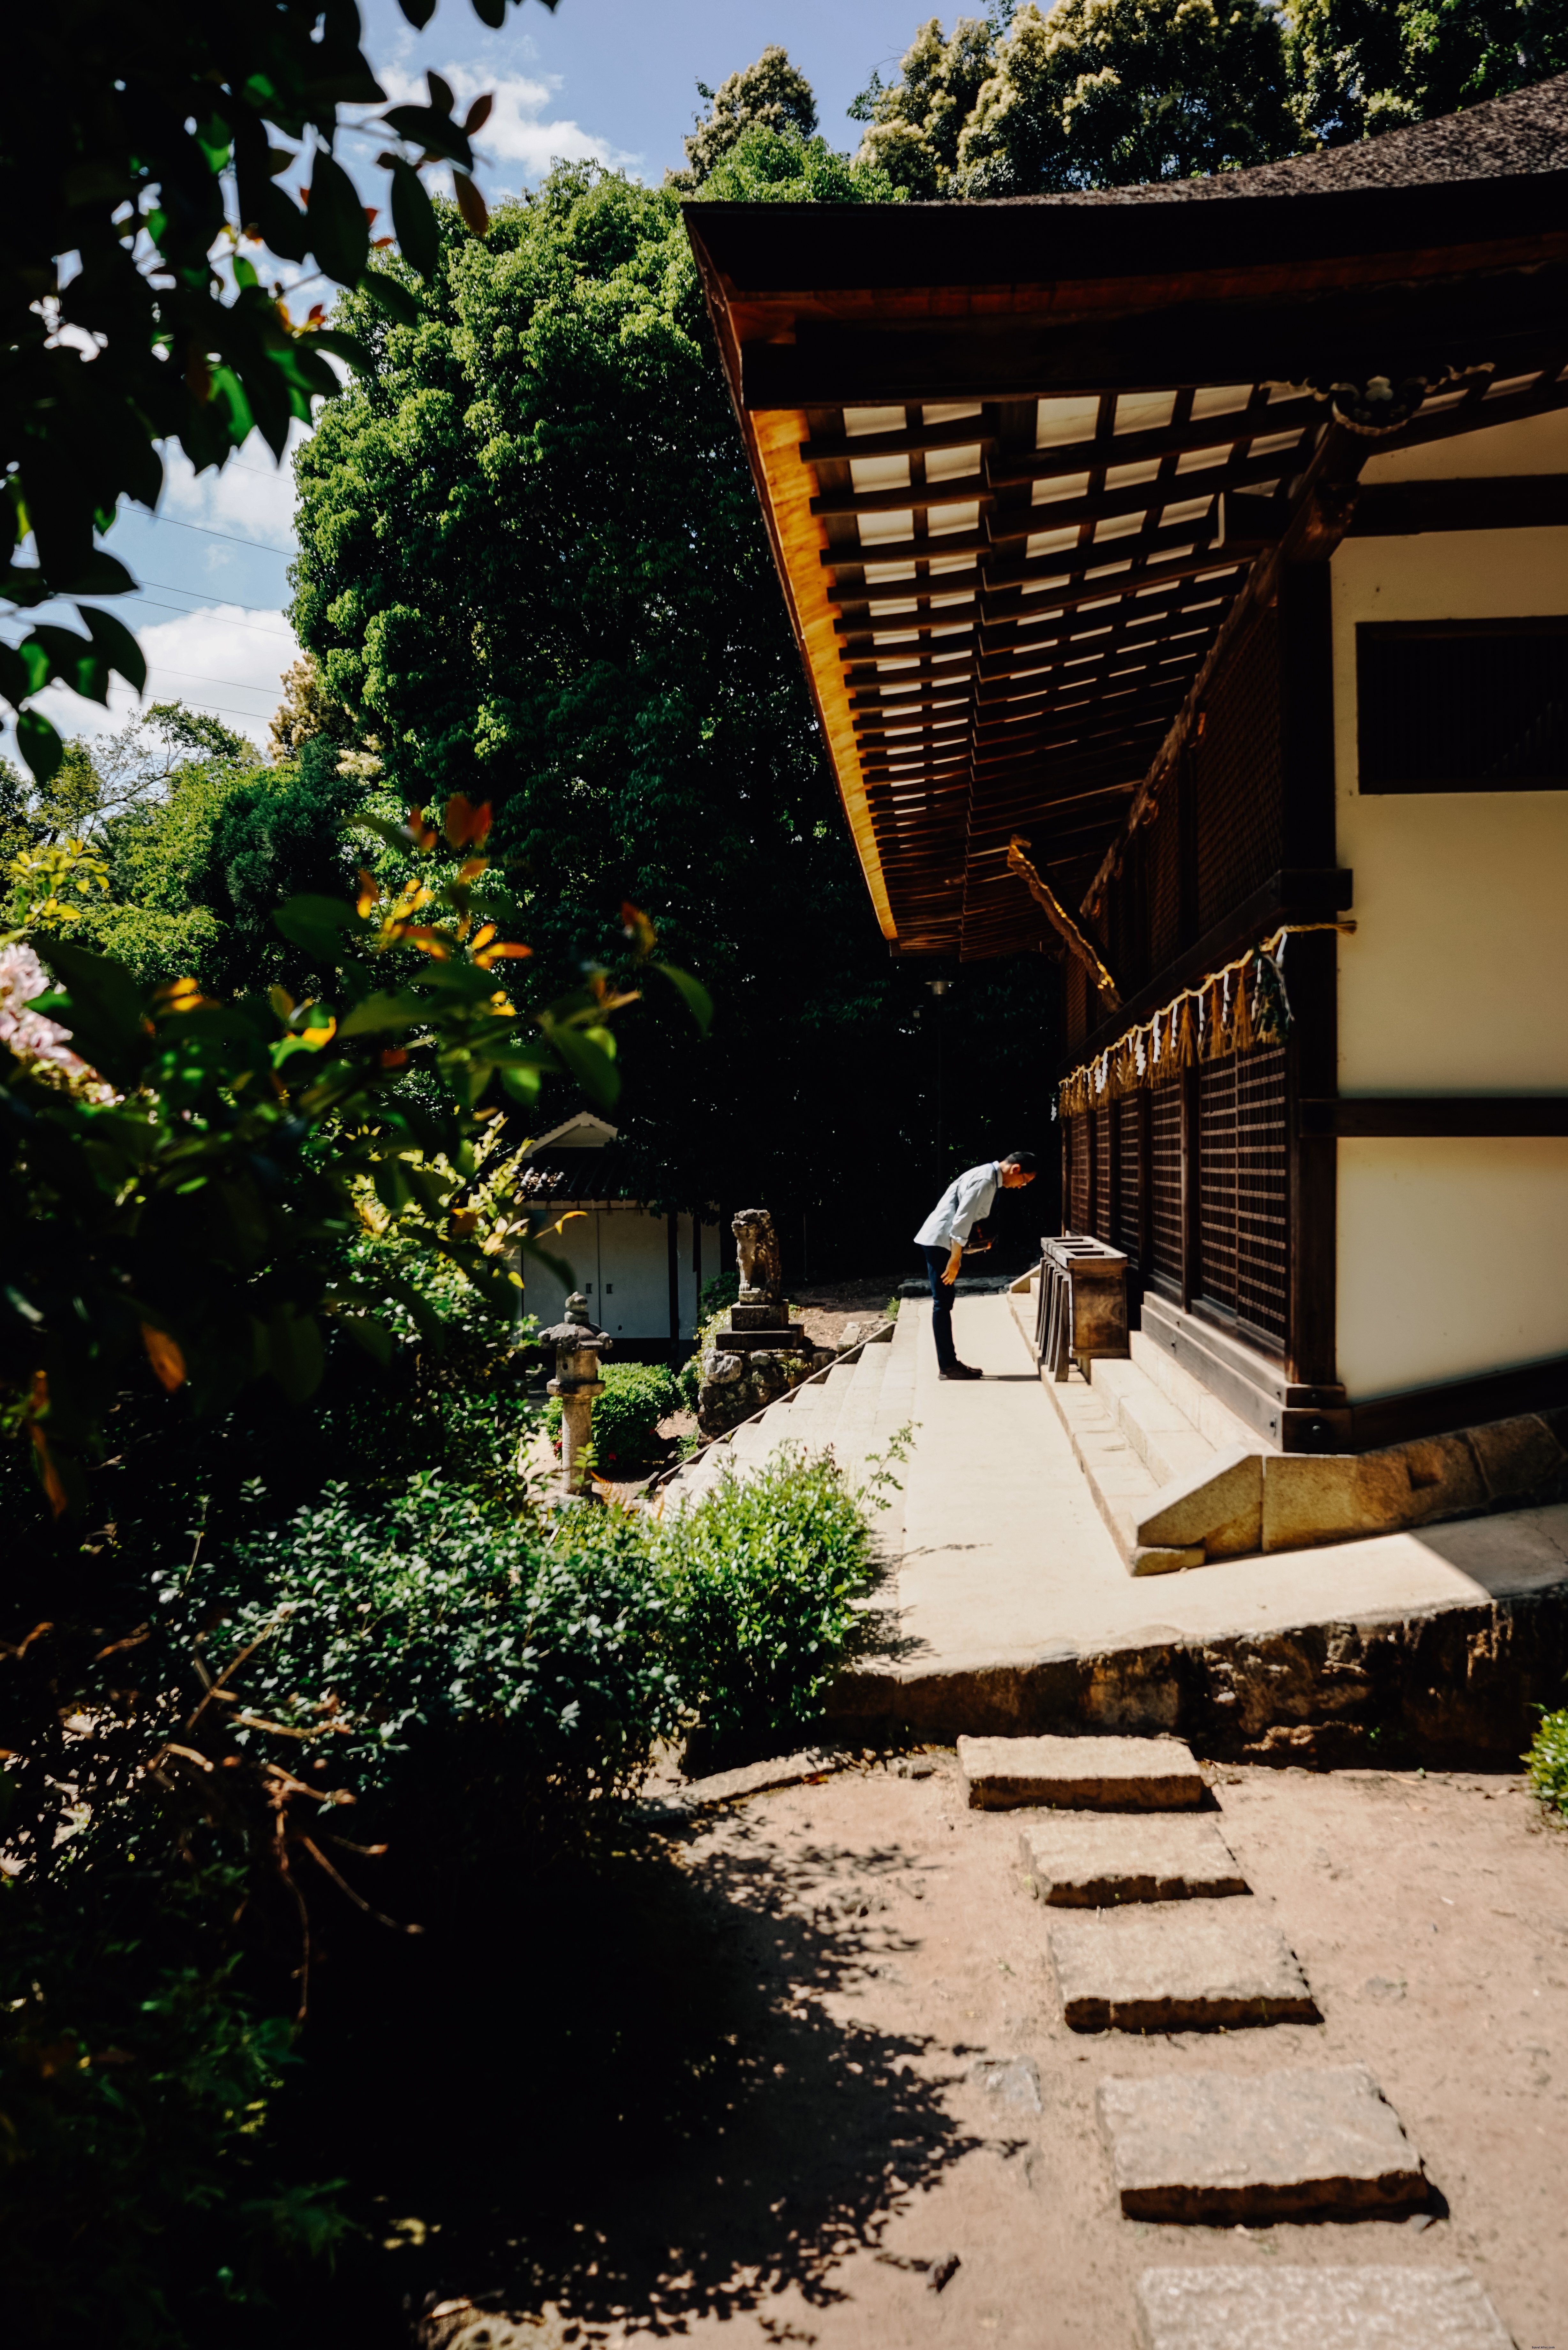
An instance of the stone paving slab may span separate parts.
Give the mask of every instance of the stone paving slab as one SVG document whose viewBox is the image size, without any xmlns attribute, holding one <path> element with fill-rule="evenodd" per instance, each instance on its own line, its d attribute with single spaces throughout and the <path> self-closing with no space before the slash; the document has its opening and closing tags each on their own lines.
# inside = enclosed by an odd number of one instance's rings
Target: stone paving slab
<svg viewBox="0 0 1568 2350">
<path fill-rule="evenodd" d="M 1168 2031 L 1322 2021 L 1299 1963 L 1281 1932 L 1249 1903 L 1239 1907 L 1185 1901 L 1106 1911 L 1079 1919 L 1059 1919 L 1050 1929 L 1051 1950 L 1068 2026 L 1076 2030 Z"/>
<path fill-rule="evenodd" d="M 997 1809 L 1032 1805 L 1054 1805 L 1090 1809 L 1161 1810 L 1196 1806 L 1206 1792 L 1199 1766 L 1184 1741 L 1168 1737 L 960 1737 L 956 1745 L 971 1807 Z"/>
<path fill-rule="evenodd" d="M 1262 2272 L 1239 2269 L 1156 2269 L 1145 2272 L 1137 2286 L 1141 2350 L 1513 2350 L 1511 2340 L 1477 2280 L 1465 2269 L 1367 2266 L 1317 2268 L 1285 2266 Z"/>
<path fill-rule="evenodd" d="M 1142 2079 L 1109 2077 L 1098 2088 L 1100 2117 L 1123 2212 L 1133 2219 L 1189 2223 L 1385 2215 L 1424 2204 L 1430 2195 L 1418 2157 L 1365 2064 L 1243 2075 L 1198 2070 Z"/>
<path fill-rule="evenodd" d="M 1049 1906 L 1093 1908 L 1247 1894 L 1247 1881 L 1210 1818 L 1179 1814 L 1127 1816 L 1060 1812 L 1029 1822 L 1020 1835 L 1020 1851 L 1036 1897 Z"/>
</svg>

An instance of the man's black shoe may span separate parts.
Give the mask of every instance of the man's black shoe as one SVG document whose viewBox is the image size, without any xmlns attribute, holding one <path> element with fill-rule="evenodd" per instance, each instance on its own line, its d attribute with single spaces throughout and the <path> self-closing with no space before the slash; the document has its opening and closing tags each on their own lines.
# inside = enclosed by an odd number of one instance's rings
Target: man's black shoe
<svg viewBox="0 0 1568 2350">
<path fill-rule="evenodd" d="M 960 1363 L 948 1369 L 943 1369 L 939 1373 L 941 1379 L 971 1380 L 983 1378 L 983 1370 Z"/>
</svg>

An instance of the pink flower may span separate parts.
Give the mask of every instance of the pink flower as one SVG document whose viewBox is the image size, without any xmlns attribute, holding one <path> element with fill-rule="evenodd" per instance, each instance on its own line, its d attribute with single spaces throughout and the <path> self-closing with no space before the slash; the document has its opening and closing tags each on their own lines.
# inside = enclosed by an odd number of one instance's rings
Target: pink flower
<svg viewBox="0 0 1568 2350">
<path fill-rule="evenodd" d="M 67 1048 L 70 1032 L 46 1016 L 26 1008 L 31 999 L 47 993 L 53 983 L 31 948 L 17 944 L 0 950 L 0 1043 L 19 1059 L 48 1062 L 74 1076 L 85 1073 L 85 1064 Z"/>
</svg>

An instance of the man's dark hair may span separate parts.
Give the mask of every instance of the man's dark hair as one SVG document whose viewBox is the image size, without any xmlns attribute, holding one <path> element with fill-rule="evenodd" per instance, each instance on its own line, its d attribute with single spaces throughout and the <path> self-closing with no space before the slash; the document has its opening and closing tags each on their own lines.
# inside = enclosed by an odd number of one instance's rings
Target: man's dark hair
<svg viewBox="0 0 1568 2350">
<path fill-rule="evenodd" d="M 1013 1151 L 1007 1153 L 1001 1163 L 1015 1165 L 1024 1171 L 1032 1174 L 1036 1171 L 1036 1159 L 1034 1153 L 1028 1151 Z"/>
</svg>

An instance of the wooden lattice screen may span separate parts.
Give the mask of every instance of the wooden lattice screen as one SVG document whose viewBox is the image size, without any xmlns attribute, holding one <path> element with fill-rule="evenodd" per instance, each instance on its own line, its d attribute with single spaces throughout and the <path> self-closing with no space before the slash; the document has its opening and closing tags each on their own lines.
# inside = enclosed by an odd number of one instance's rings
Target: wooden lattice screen
<svg viewBox="0 0 1568 2350">
<path fill-rule="evenodd" d="M 1179 1296 L 1182 1273 L 1181 1190 L 1181 1087 L 1174 1078 L 1155 1088 L 1150 1097 L 1151 1271 L 1162 1287 Z"/>
<path fill-rule="evenodd" d="M 1091 1213 L 1089 1152 L 1089 1123 L 1086 1117 L 1080 1116 L 1070 1120 L 1068 1126 L 1068 1228 L 1075 1232 L 1085 1234 L 1089 1232 Z"/>
<path fill-rule="evenodd" d="M 1123 1250 L 1135 1268 L 1141 1264 L 1140 1227 L 1140 1172 L 1143 1113 L 1141 1099 L 1134 1096 L 1124 1097 L 1116 1106 L 1118 1152 L 1116 1245 Z"/>
<path fill-rule="evenodd" d="M 1113 1174 L 1114 1170 L 1113 1130 L 1115 1105 L 1106 1104 L 1095 1111 L 1093 1225 L 1089 1227 L 1095 1237 L 1108 1244 L 1113 1243 L 1113 1217 L 1114 1213 Z"/>
<path fill-rule="evenodd" d="M 1287 1330 L 1287 1198 L 1284 1048 L 1276 1048 L 1204 1065 L 1199 1071 L 1199 1296 L 1236 1315 L 1238 1323 L 1274 1344 L 1283 1344 Z"/>
</svg>

